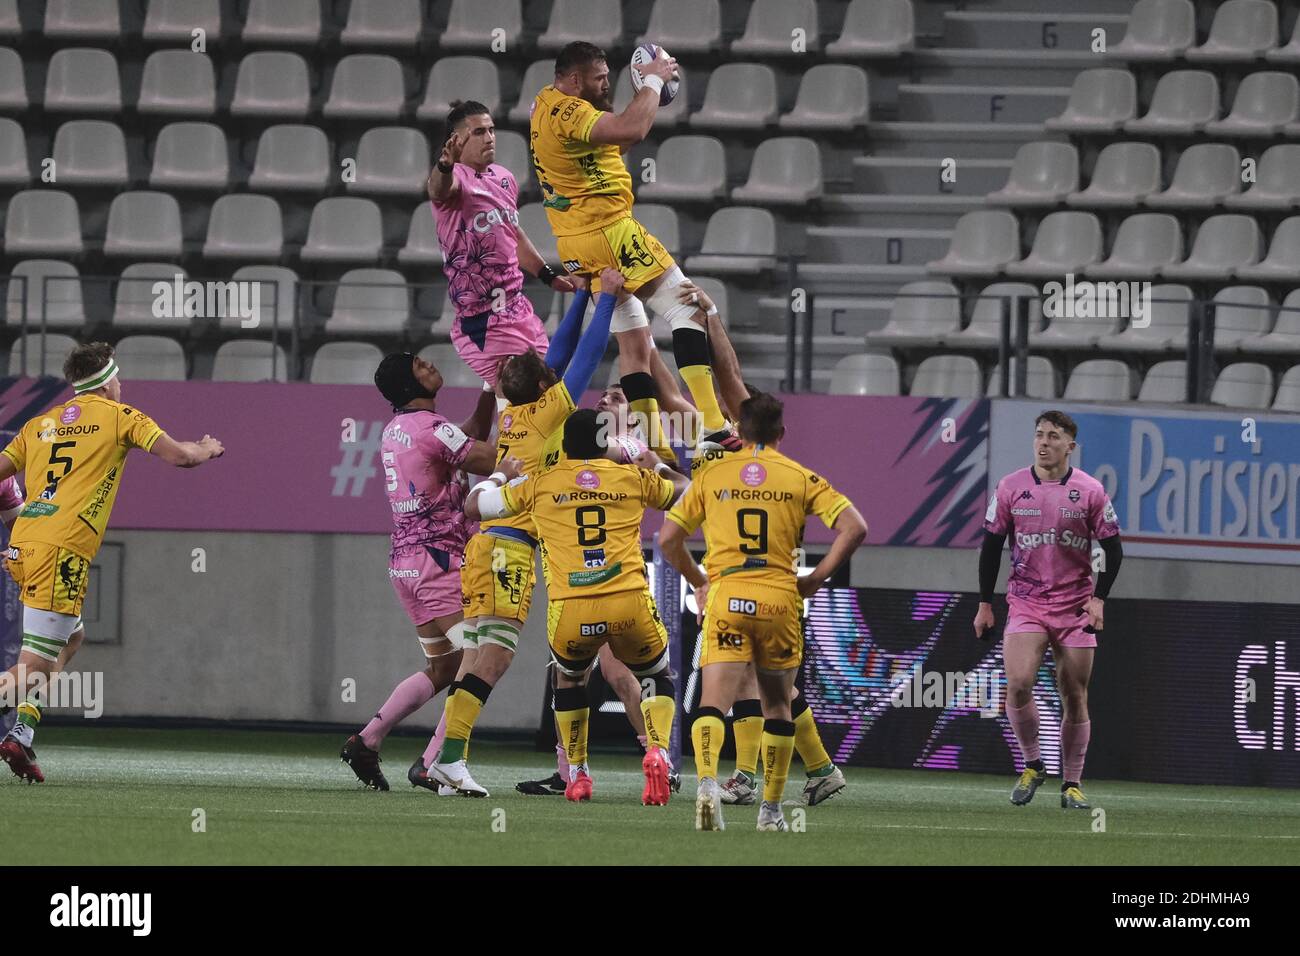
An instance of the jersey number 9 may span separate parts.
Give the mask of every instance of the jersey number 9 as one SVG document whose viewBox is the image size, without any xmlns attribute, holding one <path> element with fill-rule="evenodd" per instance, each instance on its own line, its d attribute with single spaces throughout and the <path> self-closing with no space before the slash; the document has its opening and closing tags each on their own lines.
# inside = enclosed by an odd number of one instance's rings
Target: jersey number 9
<svg viewBox="0 0 1300 956">
<path fill-rule="evenodd" d="M 737 513 L 738 534 L 742 540 L 739 549 L 742 553 L 752 555 L 765 554 L 768 549 L 768 513 L 761 509 L 740 509 Z"/>
</svg>

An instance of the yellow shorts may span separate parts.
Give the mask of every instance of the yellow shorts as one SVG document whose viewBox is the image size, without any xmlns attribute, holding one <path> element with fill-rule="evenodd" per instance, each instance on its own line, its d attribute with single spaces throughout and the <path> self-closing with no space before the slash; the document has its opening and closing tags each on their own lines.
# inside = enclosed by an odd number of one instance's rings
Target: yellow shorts
<svg viewBox="0 0 1300 956">
<path fill-rule="evenodd" d="M 466 546 L 461 571 L 462 610 L 465 618 L 494 617 L 524 623 L 527 618 L 535 581 L 534 566 L 534 549 L 524 542 L 480 532 L 469 539 Z"/>
<path fill-rule="evenodd" d="M 712 583 L 708 592 L 703 628 L 700 667 L 715 663 L 752 662 L 762 670 L 785 670 L 799 667 L 802 655 L 803 639 L 800 615 L 803 598 L 791 587 L 780 587 L 764 582 L 736 577 L 726 577 Z"/>
<path fill-rule="evenodd" d="M 632 668 L 653 662 L 667 650 L 668 636 L 648 587 L 640 589 L 584 598 L 551 599 L 548 604 L 548 641 L 553 654 L 561 666 L 572 671 L 584 671 L 602 646 L 608 643 L 615 657 Z"/>
<path fill-rule="evenodd" d="M 590 276 L 593 296 L 600 292 L 598 276 L 602 269 L 609 267 L 620 271 L 625 277 L 624 290 L 630 293 L 673 268 L 674 260 L 659 240 L 649 233 L 633 218 L 627 217 L 588 233 L 557 238 L 557 248 L 566 272 Z"/>
<path fill-rule="evenodd" d="M 80 615 L 88 584 L 88 576 L 91 560 L 65 548 L 42 543 L 33 543 L 7 549 L 5 566 L 20 588 L 20 600 L 27 607 L 73 616 Z"/>
</svg>

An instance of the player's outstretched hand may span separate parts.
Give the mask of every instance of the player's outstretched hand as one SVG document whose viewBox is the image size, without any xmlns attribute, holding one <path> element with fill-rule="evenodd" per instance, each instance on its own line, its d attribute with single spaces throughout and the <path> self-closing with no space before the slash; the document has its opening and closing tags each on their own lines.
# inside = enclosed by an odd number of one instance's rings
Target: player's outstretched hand
<svg viewBox="0 0 1300 956">
<path fill-rule="evenodd" d="M 622 291 L 625 281 L 625 277 L 618 271 L 610 267 L 607 267 L 601 271 L 599 278 L 601 286 L 602 293 L 608 293 L 613 295 L 617 295 Z"/>
<path fill-rule="evenodd" d="M 445 142 L 440 153 L 439 162 L 445 165 L 457 163 L 468 138 L 468 132 L 463 136 L 455 131 Z"/>
<path fill-rule="evenodd" d="M 974 621 L 974 626 L 976 637 L 981 640 L 984 640 L 987 632 L 995 626 L 995 619 L 991 605 L 987 603 L 981 603 L 977 611 Z"/>
<path fill-rule="evenodd" d="M 509 482 L 523 474 L 523 464 L 522 460 L 516 457 L 507 455 L 498 464 L 496 470 L 504 474 Z"/>
<path fill-rule="evenodd" d="M 706 313 L 714 307 L 714 303 L 706 293 L 690 280 L 686 280 L 678 285 L 677 297 L 684 305 L 694 305 Z"/>
<path fill-rule="evenodd" d="M 665 83 L 678 78 L 677 61 L 673 57 L 663 58 L 657 57 L 648 63 L 631 65 L 644 77 L 653 75 L 658 77 Z"/>
<path fill-rule="evenodd" d="M 221 457 L 224 453 L 224 448 L 221 442 L 206 433 L 198 443 L 208 454 L 208 459 L 213 459 Z"/>
<path fill-rule="evenodd" d="M 1093 632 L 1099 632 L 1103 630 L 1104 626 L 1104 603 L 1102 599 L 1094 596 L 1087 601 L 1084 608 L 1088 616 L 1089 622 L 1089 626 Z"/>
</svg>

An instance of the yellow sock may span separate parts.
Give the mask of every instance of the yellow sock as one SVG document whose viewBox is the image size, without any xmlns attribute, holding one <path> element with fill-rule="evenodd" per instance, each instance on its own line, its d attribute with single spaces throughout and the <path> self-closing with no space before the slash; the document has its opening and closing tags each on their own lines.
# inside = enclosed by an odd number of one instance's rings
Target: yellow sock
<svg viewBox="0 0 1300 956">
<path fill-rule="evenodd" d="M 816 771 L 829 767 L 832 761 L 820 737 L 812 711 L 801 696 L 795 701 L 792 709 L 799 711 L 794 718 L 795 745 L 808 773 L 812 774 Z"/>
<path fill-rule="evenodd" d="M 667 749 L 670 744 L 671 730 L 675 712 L 675 702 L 671 696 L 659 695 L 642 701 L 640 707 L 643 718 L 648 745 Z"/>
<path fill-rule="evenodd" d="M 561 734 L 560 739 L 566 750 L 566 759 L 573 768 L 587 763 L 588 727 L 590 707 L 556 712 L 556 718 Z"/>
<path fill-rule="evenodd" d="M 705 433 L 711 433 L 724 427 L 725 421 L 714 390 L 714 379 L 711 367 L 707 365 L 687 365 L 680 367 L 679 371 L 691 394 L 695 405 L 703 417 Z"/>
<path fill-rule="evenodd" d="M 760 715 L 740 717 L 734 720 L 733 725 L 736 749 L 736 769 L 754 776 L 756 772 L 764 722 L 760 712 Z"/>
<path fill-rule="evenodd" d="M 768 720 L 765 724 L 762 740 L 762 749 L 764 757 L 764 779 L 763 798 L 765 802 L 779 803 L 784 790 L 794 749 L 794 726 L 790 721 Z"/>
<path fill-rule="evenodd" d="M 468 759 L 468 744 L 473 728 L 492 689 L 486 682 L 471 674 L 462 679 L 459 686 L 446 705 L 446 738 L 438 758 L 438 763 L 452 763 L 461 759 Z"/>
<path fill-rule="evenodd" d="M 722 717 L 712 708 L 707 708 L 693 723 L 691 732 L 694 749 L 697 777 L 701 780 L 707 777 L 717 778 L 718 773 L 718 758 L 725 739 L 725 727 Z"/>
</svg>

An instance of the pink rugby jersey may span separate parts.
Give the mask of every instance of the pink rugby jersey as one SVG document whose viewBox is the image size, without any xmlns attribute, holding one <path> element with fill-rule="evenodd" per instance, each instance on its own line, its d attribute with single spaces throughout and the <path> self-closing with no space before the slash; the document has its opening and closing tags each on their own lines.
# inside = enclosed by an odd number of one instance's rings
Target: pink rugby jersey
<svg viewBox="0 0 1300 956">
<path fill-rule="evenodd" d="M 458 427 L 436 412 L 417 409 L 397 413 L 383 430 L 381 448 L 386 490 L 393 516 L 392 553 L 401 554 L 429 546 L 457 555 L 461 555 L 472 530 L 463 510 L 468 481 L 460 469 L 474 442 Z"/>
<path fill-rule="evenodd" d="M 0 483 L 0 516 L 18 509 L 21 509 L 24 504 L 24 497 L 16 477 L 12 476 Z"/>
<path fill-rule="evenodd" d="M 456 163 L 452 174 L 460 188 L 459 197 L 451 204 L 432 203 L 438 238 L 444 255 L 444 272 L 449 282 L 449 294 L 459 319 L 493 310 L 495 289 L 503 289 L 507 302 L 520 292 L 523 282 L 517 255 L 517 240 L 513 227 L 518 225 L 517 197 L 518 187 L 513 175 L 503 166 L 490 163 L 481 174 L 465 164 Z"/>
</svg>

